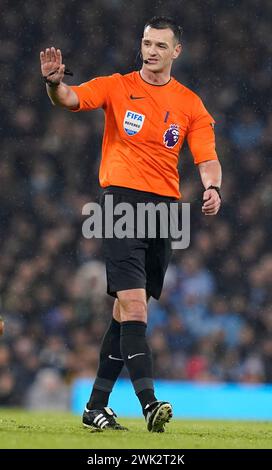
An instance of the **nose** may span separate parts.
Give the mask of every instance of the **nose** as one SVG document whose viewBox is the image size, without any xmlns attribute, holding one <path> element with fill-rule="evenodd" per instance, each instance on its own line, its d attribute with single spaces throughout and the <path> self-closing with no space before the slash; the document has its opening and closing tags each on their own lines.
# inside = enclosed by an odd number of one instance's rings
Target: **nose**
<svg viewBox="0 0 272 470">
<path fill-rule="evenodd" d="M 149 54 L 152 56 L 155 56 L 157 52 L 156 51 L 156 47 L 155 46 L 151 46 L 149 50 Z"/>
</svg>

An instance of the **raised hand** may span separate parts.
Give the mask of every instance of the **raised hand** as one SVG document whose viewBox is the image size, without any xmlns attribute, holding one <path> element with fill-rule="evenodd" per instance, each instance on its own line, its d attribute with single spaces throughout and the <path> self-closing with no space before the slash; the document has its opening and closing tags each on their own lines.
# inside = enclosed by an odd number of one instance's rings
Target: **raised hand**
<svg viewBox="0 0 272 470">
<path fill-rule="evenodd" d="M 58 85 L 62 81 L 64 76 L 65 66 L 62 62 L 62 57 L 61 50 L 57 48 L 57 50 L 53 47 L 45 49 L 45 51 L 41 51 L 40 54 L 41 70 L 42 76 L 47 78 L 47 81 L 53 84 Z"/>
</svg>

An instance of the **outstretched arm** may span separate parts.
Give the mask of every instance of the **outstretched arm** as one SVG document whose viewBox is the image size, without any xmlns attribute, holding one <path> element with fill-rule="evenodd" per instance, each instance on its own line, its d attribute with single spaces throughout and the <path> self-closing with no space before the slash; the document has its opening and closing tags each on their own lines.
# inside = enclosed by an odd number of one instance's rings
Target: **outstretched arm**
<svg viewBox="0 0 272 470">
<path fill-rule="evenodd" d="M 218 192 L 214 189 L 207 189 L 211 186 L 215 186 L 220 188 L 221 184 L 222 176 L 221 166 L 218 160 L 211 160 L 197 164 L 200 174 L 205 190 L 203 196 L 203 201 L 202 212 L 206 215 L 216 215 L 219 210 L 221 204 L 221 200 Z"/>
<path fill-rule="evenodd" d="M 69 109 L 76 109 L 79 105 L 79 100 L 77 95 L 69 86 L 62 82 L 64 76 L 65 66 L 62 62 L 62 55 L 60 49 L 56 49 L 52 47 L 40 52 L 41 72 L 42 76 L 46 78 L 47 80 L 46 86 L 48 95 L 53 105 L 57 105 Z"/>
</svg>

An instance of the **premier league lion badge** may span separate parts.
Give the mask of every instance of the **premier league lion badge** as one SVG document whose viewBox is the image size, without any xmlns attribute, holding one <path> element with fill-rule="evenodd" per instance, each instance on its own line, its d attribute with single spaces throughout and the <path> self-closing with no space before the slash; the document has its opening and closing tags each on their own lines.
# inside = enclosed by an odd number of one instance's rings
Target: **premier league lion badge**
<svg viewBox="0 0 272 470">
<path fill-rule="evenodd" d="M 179 125 L 175 124 L 171 124 L 167 130 L 165 132 L 163 136 L 163 140 L 164 144 L 167 148 L 172 148 L 178 143 L 179 137 Z"/>
</svg>

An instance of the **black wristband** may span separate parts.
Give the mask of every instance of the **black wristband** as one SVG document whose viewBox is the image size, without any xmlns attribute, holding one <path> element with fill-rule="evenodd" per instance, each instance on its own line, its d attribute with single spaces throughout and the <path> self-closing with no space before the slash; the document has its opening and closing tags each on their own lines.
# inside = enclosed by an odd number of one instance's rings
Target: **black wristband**
<svg viewBox="0 0 272 470">
<path fill-rule="evenodd" d="M 45 76 L 42 77 L 44 81 L 49 87 L 54 88 L 58 87 L 60 83 L 61 82 L 57 83 L 52 82 Z"/>
<path fill-rule="evenodd" d="M 48 76 L 49 77 L 57 72 L 58 69 L 55 70 L 51 72 L 46 76 L 42 76 L 43 79 L 45 83 L 49 85 L 51 87 L 56 87 L 61 83 L 55 83 L 49 80 L 48 81 Z M 73 72 L 67 68 L 67 69 L 64 70 L 64 74 L 66 75 L 73 76 Z"/>
<path fill-rule="evenodd" d="M 212 185 L 211 185 L 206 189 L 209 190 L 207 189 L 212 189 L 216 190 L 220 198 L 220 200 L 222 199 L 220 189 L 220 187 Z"/>
</svg>

